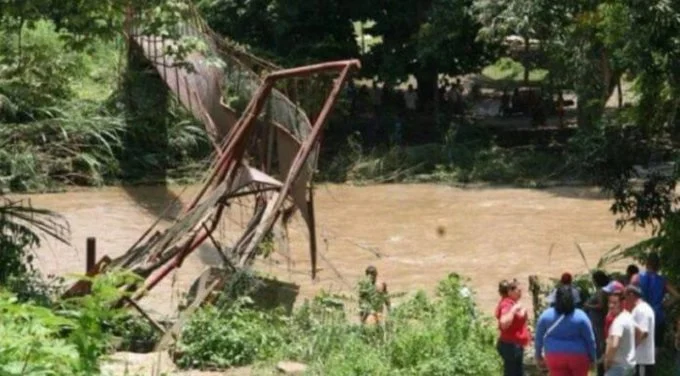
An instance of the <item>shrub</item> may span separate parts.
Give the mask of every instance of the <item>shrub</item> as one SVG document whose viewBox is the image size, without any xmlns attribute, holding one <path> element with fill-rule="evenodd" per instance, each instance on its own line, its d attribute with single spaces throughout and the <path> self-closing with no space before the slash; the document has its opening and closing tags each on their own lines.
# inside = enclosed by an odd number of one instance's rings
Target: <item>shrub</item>
<svg viewBox="0 0 680 376">
<path fill-rule="evenodd" d="M 249 364 L 259 359 L 264 359 L 285 342 L 286 317 L 279 313 L 269 313 L 247 308 L 251 302 L 249 298 L 241 298 L 234 303 L 222 309 L 213 306 L 209 306 L 193 315 L 190 321 L 183 329 L 181 338 L 177 346 L 177 365 L 183 368 L 224 368 Z"/>
<path fill-rule="evenodd" d="M 60 307 L 52 309 L 29 302 L 23 303 L 14 295 L 0 290 L 0 374 L 9 376 L 14 375 L 61 375 L 87 376 L 99 373 L 99 359 L 109 347 L 109 335 L 103 331 L 103 322 L 114 318 L 120 312 L 110 309 L 112 303 L 121 297 L 115 285 L 119 276 L 103 276 L 93 280 L 92 295 L 66 301 Z"/>
</svg>

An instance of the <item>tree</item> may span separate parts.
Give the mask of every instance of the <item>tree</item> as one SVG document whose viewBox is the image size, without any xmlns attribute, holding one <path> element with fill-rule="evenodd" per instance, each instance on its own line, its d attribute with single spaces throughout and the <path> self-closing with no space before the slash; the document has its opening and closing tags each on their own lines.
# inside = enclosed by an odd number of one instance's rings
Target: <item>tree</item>
<svg viewBox="0 0 680 376">
<path fill-rule="evenodd" d="M 622 10 L 615 1 L 603 1 L 581 0 L 569 2 L 562 2 L 518 0 L 504 0 L 490 7 L 489 0 L 476 0 L 477 17 L 484 25 L 481 36 L 487 39 L 497 40 L 506 36 L 512 32 L 536 37 L 540 42 L 542 52 L 546 55 L 550 74 L 549 78 L 556 83 L 572 83 L 578 97 L 578 126 L 590 127 L 598 123 L 602 116 L 606 102 L 616 86 L 623 71 L 616 54 L 621 49 L 620 40 L 611 37 L 619 34 L 625 23 L 621 24 Z"/>
<path fill-rule="evenodd" d="M 610 211 L 617 216 L 617 226 L 629 225 L 652 228 L 654 237 L 624 251 L 618 256 L 643 258 L 648 251 L 659 251 L 664 259 L 662 266 L 667 274 L 677 283 L 680 279 L 680 254 L 677 250 L 677 245 L 680 240 L 680 203 L 676 190 L 679 171 L 653 172 L 640 177 L 635 171 L 635 165 L 646 167 L 653 163 L 674 158 L 673 146 L 669 131 L 677 131 L 677 113 L 680 102 L 680 17 L 680 3 L 673 1 L 642 2 L 630 0 L 599 2 L 596 11 L 585 24 L 591 27 L 596 23 L 597 33 L 584 36 L 598 41 L 612 67 L 611 81 L 625 71 L 635 80 L 635 89 L 639 95 L 639 101 L 632 111 L 624 111 L 612 119 L 605 118 L 602 126 L 592 130 L 588 137 L 593 137 L 595 148 L 585 156 L 590 162 L 599 185 L 615 199 Z M 582 78 L 582 85 L 587 86 Z M 591 40 L 590 45 L 597 44 Z"/>
<path fill-rule="evenodd" d="M 416 77 L 420 99 L 427 101 L 435 97 L 438 73 L 456 75 L 478 71 L 490 62 L 494 51 L 491 45 L 476 38 L 481 25 L 472 15 L 472 0 L 435 0 L 421 1 L 387 0 L 375 5 L 369 13 L 375 24 L 368 32 L 382 38 L 382 43 L 373 48 L 368 58 L 369 73 L 375 73 L 386 81 L 394 82 L 403 79 L 411 73 Z"/>
<path fill-rule="evenodd" d="M 326 60 L 351 58 L 358 56 L 358 49 L 351 21 L 361 18 L 362 6 L 358 1 L 326 0 L 313 1 L 299 0 L 282 1 L 274 0 L 201 0 L 199 5 L 209 24 L 215 31 L 240 43 L 246 44 L 258 52 L 283 65 L 298 65 Z"/>
<path fill-rule="evenodd" d="M 637 109 L 637 122 L 649 136 L 662 130 L 667 125 L 678 134 L 677 112 L 680 101 L 680 17 L 680 3 L 673 1 L 658 1 L 652 5 L 631 0 L 621 0 L 619 6 L 624 9 L 627 16 L 621 32 L 621 40 L 625 41 L 621 56 L 626 65 L 626 69 L 638 78 L 638 89 L 640 96 L 640 103 Z"/>
<path fill-rule="evenodd" d="M 483 26 L 480 30 L 479 34 L 482 39 L 499 41 L 510 35 L 519 35 L 524 39 L 523 64 L 525 69 L 524 74 L 524 82 L 528 85 L 529 77 L 529 72 L 533 65 L 529 55 L 530 41 L 534 39 L 543 40 L 548 39 L 548 35 L 552 34 L 562 17 L 560 13 L 562 6 L 558 3 L 545 0 L 476 0 L 473 5 L 474 12 Z M 543 42 L 540 47 L 544 47 Z"/>
</svg>

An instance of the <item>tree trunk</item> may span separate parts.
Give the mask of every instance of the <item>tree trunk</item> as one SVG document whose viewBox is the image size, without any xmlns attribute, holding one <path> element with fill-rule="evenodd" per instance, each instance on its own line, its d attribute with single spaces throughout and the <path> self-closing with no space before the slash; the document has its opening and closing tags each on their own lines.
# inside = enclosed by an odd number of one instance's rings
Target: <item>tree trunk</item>
<svg viewBox="0 0 680 376">
<path fill-rule="evenodd" d="M 586 63 L 585 67 L 591 67 L 592 70 L 586 71 L 579 79 L 577 85 L 578 108 L 577 106 L 578 127 L 591 127 L 598 123 L 602 117 L 606 104 L 619 82 L 622 72 L 613 71 L 606 51 L 603 46 L 593 47 L 590 61 Z"/>
<path fill-rule="evenodd" d="M 671 87 L 671 103 L 672 103 L 669 115 L 667 122 L 667 126 L 672 136 L 673 140 L 678 140 L 680 133 L 680 125 L 677 121 L 677 116 L 678 110 L 680 106 L 680 88 L 677 76 L 673 71 L 667 76 L 669 77 L 668 81 Z"/>
<path fill-rule="evenodd" d="M 622 87 L 621 78 L 620 76 L 617 85 L 618 104 L 618 108 L 621 109 L 623 106 L 623 102 Z"/>
<path fill-rule="evenodd" d="M 528 86 L 529 82 L 530 70 L 531 64 L 529 51 L 530 53 L 530 40 L 529 36 L 525 35 L 524 38 L 524 55 L 522 61 L 523 59 L 524 71 L 524 86 Z"/>
</svg>

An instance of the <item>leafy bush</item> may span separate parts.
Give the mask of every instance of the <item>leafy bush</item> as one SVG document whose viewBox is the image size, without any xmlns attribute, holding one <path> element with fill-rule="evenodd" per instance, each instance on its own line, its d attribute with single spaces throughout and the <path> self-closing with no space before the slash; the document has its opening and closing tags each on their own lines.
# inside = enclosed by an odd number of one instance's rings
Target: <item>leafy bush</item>
<svg viewBox="0 0 680 376">
<path fill-rule="evenodd" d="M 177 345 L 177 351 L 179 355 L 176 361 L 179 366 L 185 368 L 225 368 L 253 363 L 256 359 L 264 359 L 278 347 L 285 343 L 285 333 L 287 325 L 287 319 L 281 314 L 263 312 L 248 308 L 249 298 L 241 298 L 223 310 L 211 305 L 193 315 L 190 321 L 183 329 L 181 339 Z"/>
<path fill-rule="evenodd" d="M 97 278 L 93 280 L 91 295 L 66 301 L 61 306 L 52 309 L 29 303 L 22 303 L 11 293 L 0 291 L 0 375 L 80 375 L 87 376 L 99 373 L 99 360 L 109 347 L 110 336 L 105 333 L 103 323 L 107 320 L 113 320 L 120 312 L 110 309 L 111 305 L 120 298 L 120 293 L 116 287 L 118 279 L 124 277 L 111 275 Z"/>
<path fill-rule="evenodd" d="M 80 366 L 80 355 L 75 344 L 59 336 L 62 327 L 74 327 L 75 323 L 71 320 L 59 316 L 47 308 L 26 304 L 18 303 L 17 299 L 11 295 L 4 293 L 0 296 L 0 373 L 4 375 L 24 375 L 28 374 L 45 375 L 83 375 L 88 374 Z"/>
<path fill-rule="evenodd" d="M 430 300 L 422 291 L 393 310 L 384 326 L 362 326 L 347 318 L 342 302 L 335 296 L 323 294 L 303 304 L 290 319 L 276 312 L 257 312 L 241 302 L 222 311 L 209 307 L 194 316 L 185 329 L 178 347 L 180 365 L 186 367 L 231 366 L 245 364 L 258 360 L 271 360 L 292 359 L 310 364 L 309 373 L 313 375 L 490 375 L 499 373 L 500 364 L 495 348 L 495 331 L 486 319 L 481 317 L 457 275 L 452 275 L 440 283 L 436 299 Z"/>
<path fill-rule="evenodd" d="M 0 28 L 0 120 L 3 124 L 0 134 L 0 188 L 15 191 L 38 191 L 51 190 L 63 185 L 98 185 L 125 180 L 161 180 L 171 178 L 195 177 L 202 169 L 196 167 L 211 151 L 204 129 L 169 94 L 166 85 L 150 65 L 129 63 L 125 66 L 123 43 L 105 42 L 91 43 L 85 51 L 66 48 L 65 34 L 57 31 L 49 21 L 26 22 L 20 33 L 18 27 Z M 127 68 L 126 80 L 120 86 L 123 69 Z"/>
<path fill-rule="evenodd" d="M 40 21 L 22 29 L 21 35 L 11 33 L 7 30 L 0 30 L 0 79 L 0 97 L 5 99 L 7 105 L 0 107 L 0 120 L 21 122 L 42 117 L 38 109 L 53 106 L 74 95 L 71 85 L 72 80 L 82 77 L 84 69 L 80 55 L 72 52 L 65 51 L 65 47 L 59 33 L 55 31 L 53 23 L 45 21 Z"/>
</svg>

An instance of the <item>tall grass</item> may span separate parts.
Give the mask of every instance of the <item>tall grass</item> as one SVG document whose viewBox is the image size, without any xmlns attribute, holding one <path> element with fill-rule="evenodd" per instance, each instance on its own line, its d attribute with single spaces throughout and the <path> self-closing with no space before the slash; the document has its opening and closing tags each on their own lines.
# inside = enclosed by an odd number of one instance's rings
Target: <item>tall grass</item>
<svg viewBox="0 0 680 376">
<path fill-rule="evenodd" d="M 492 65 L 486 67 L 482 70 L 482 74 L 485 78 L 496 81 L 514 82 L 517 86 L 524 78 L 524 68 L 522 64 L 510 58 L 505 57 L 500 59 Z M 529 81 L 534 84 L 543 82 L 549 72 L 544 69 L 534 69 L 529 71 Z"/>
<path fill-rule="evenodd" d="M 29 191 L 51 186 L 55 183 L 93 185 L 102 184 L 106 178 L 113 176 L 118 172 L 114 151 L 121 146 L 120 136 L 124 129 L 124 120 L 120 117 L 111 115 L 93 103 L 82 102 L 40 109 L 42 119 L 25 123 L 8 123 L 0 131 L 0 164 L 4 173 L 5 184 L 12 190 Z"/>
</svg>

